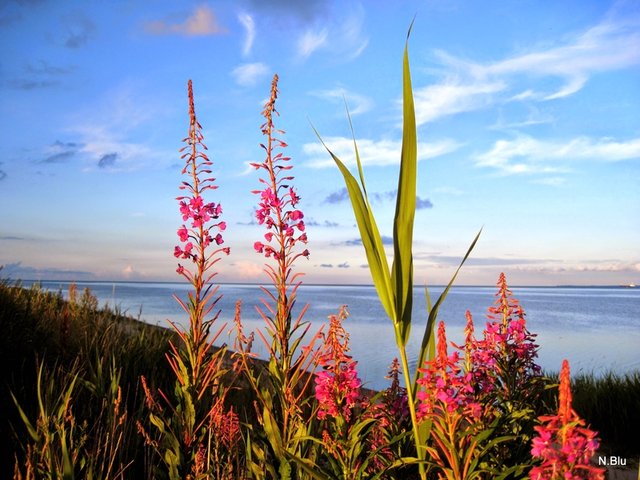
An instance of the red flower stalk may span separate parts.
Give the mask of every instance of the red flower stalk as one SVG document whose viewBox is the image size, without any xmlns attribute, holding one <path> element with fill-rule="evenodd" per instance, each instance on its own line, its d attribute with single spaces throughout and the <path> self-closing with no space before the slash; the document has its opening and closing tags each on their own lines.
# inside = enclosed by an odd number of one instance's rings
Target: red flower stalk
<svg viewBox="0 0 640 480">
<path fill-rule="evenodd" d="M 489 394 L 503 388 L 505 398 L 511 398 L 532 379 L 541 376 L 541 367 L 536 363 L 538 346 L 535 342 L 535 336 L 527 330 L 524 311 L 508 287 L 504 273 L 501 273 L 498 282 L 498 291 L 494 306 L 490 307 L 486 326 L 481 340 L 476 340 L 473 334 L 473 326 L 471 314 L 467 311 L 467 326 L 465 330 L 466 340 L 464 346 L 457 348 L 464 351 L 467 371 L 471 371 L 475 388 L 478 393 Z"/>
<path fill-rule="evenodd" d="M 530 473 L 530 479 L 535 480 L 554 480 L 575 479 L 604 480 L 604 470 L 590 465 L 589 463 L 599 446 L 595 432 L 586 427 L 584 422 L 571 407 L 572 400 L 570 386 L 570 373 L 569 362 L 565 359 L 560 373 L 559 406 L 557 415 L 540 417 L 541 425 L 535 427 L 537 434 L 533 439 L 531 452 L 533 456 L 542 460 L 542 464 L 533 468 Z"/>
<path fill-rule="evenodd" d="M 319 365 L 324 369 L 315 377 L 315 395 L 319 405 L 318 418 L 322 419 L 328 416 L 333 417 L 341 416 L 347 423 L 351 417 L 352 411 L 359 401 L 361 396 L 360 389 L 361 383 L 356 370 L 357 363 L 347 353 L 349 349 L 349 337 L 342 325 L 347 316 L 346 306 L 340 308 L 339 314 L 330 316 L 330 324 L 319 360 Z"/>
<path fill-rule="evenodd" d="M 449 356 L 447 350 L 447 342 L 444 322 L 441 321 L 438 326 L 437 341 L 437 353 L 434 360 L 425 362 L 425 368 L 420 369 L 422 376 L 417 383 L 425 387 L 418 392 L 417 396 L 420 402 L 418 406 L 418 419 L 430 418 L 434 416 L 440 416 L 459 415 L 467 418 L 471 421 L 477 420 L 481 414 L 481 405 L 475 401 L 470 372 L 464 372 L 460 366 L 459 352 L 455 351 Z"/>
<path fill-rule="evenodd" d="M 260 182 L 266 187 L 262 190 L 256 190 L 251 193 L 260 195 L 259 207 L 256 213 L 257 222 L 267 228 L 263 241 L 255 241 L 254 249 L 268 258 L 273 257 L 275 261 L 275 266 L 267 264 L 266 271 L 276 290 L 276 296 L 264 289 L 265 293 L 277 303 L 276 310 L 271 312 L 275 318 L 270 318 L 276 341 L 275 350 L 279 357 L 285 359 L 289 357 L 289 340 L 292 332 L 299 326 L 299 322 L 291 325 L 291 310 L 293 306 L 297 289 L 300 284 L 298 280 L 302 273 L 292 274 L 293 263 L 301 256 L 308 257 L 310 252 L 305 248 L 302 252 L 296 250 L 298 243 L 307 244 L 307 236 L 305 232 L 304 214 L 297 207 L 300 198 L 290 184 L 294 177 L 290 175 L 282 176 L 282 172 L 287 172 L 293 168 L 289 163 L 291 158 L 276 150 L 287 147 L 285 142 L 275 136 L 286 132 L 275 128 L 273 119 L 274 115 L 278 115 L 275 105 L 278 94 L 278 78 L 277 73 L 272 80 L 271 94 L 262 113 L 266 120 L 261 127 L 262 132 L 267 138 L 266 145 L 260 144 L 267 154 L 264 162 L 250 164 L 258 170 L 263 169 L 266 173 L 266 178 L 261 178 Z M 269 318 L 261 312 L 264 319 Z"/>
<path fill-rule="evenodd" d="M 383 403 L 385 407 L 385 413 L 397 423 L 399 424 L 404 422 L 410 418 L 406 388 L 400 385 L 400 364 L 397 358 L 394 358 L 390 367 L 388 374 L 385 378 L 391 380 L 391 385 L 384 391 L 383 398 Z"/>
<path fill-rule="evenodd" d="M 224 242 L 221 232 L 226 229 L 226 223 L 218 220 L 222 212 L 222 205 L 204 201 L 203 192 L 219 188 L 214 184 L 215 178 L 211 177 L 213 163 L 204 152 L 207 148 L 203 141 L 202 128 L 196 117 L 192 84 L 190 79 L 188 85 L 189 114 L 190 122 L 187 136 L 183 141 L 186 145 L 180 149 L 185 163 L 182 174 L 187 176 L 188 180 L 182 181 L 180 188 L 189 194 L 177 197 L 182 218 L 185 223 L 178 229 L 177 234 L 181 244 L 174 247 L 174 256 L 190 261 L 194 266 L 187 267 L 179 263 L 176 272 L 192 284 L 194 290 L 189 293 L 189 300 L 188 304 L 175 297 L 189 317 L 190 325 L 188 335 L 176 328 L 183 341 L 199 352 L 191 366 L 191 379 L 180 379 L 184 385 L 189 380 L 193 386 L 206 386 L 215 373 L 211 370 L 215 362 L 209 362 L 210 368 L 202 369 L 206 363 L 204 356 L 214 341 L 208 338 L 210 326 L 218 315 L 214 315 L 213 319 L 206 320 L 220 297 L 213 299 L 217 291 L 217 286 L 212 288 L 211 281 L 216 274 L 211 268 L 220 260 L 220 253 L 229 254 L 229 247 L 216 248 Z M 172 358 L 171 365 L 179 379 L 183 376 L 177 363 Z"/>
</svg>

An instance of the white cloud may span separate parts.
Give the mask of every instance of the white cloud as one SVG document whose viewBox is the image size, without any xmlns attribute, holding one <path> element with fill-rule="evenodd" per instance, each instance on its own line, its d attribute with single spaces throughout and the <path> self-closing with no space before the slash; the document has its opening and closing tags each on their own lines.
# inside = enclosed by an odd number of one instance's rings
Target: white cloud
<svg viewBox="0 0 640 480">
<path fill-rule="evenodd" d="M 242 53 L 244 57 L 250 54 L 255 38 L 255 24 L 254 20 L 252 16 L 246 13 L 241 13 L 238 15 L 238 19 L 245 29 L 246 33 L 245 39 L 243 44 L 243 48 Z"/>
<path fill-rule="evenodd" d="M 232 74 L 235 78 L 238 84 L 244 86 L 250 86 L 254 85 L 263 77 L 269 73 L 268 65 L 258 62 L 256 63 L 251 63 L 243 64 L 235 68 L 232 72 Z"/>
<path fill-rule="evenodd" d="M 369 97 L 348 91 L 348 90 L 342 87 L 337 87 L 330 90 L 323 90 L 311 93 L 313 95 L 330 100 L 336 100 L 342 103 L 345 99 L 348 105 L 350 115 L 355 116 L 370 111 L 373 106 L 373 102 Z"/>
<path fill-rule="evenodd" d="M 618 19 L 610 16 L 599 24 L 561 43 L 548 47 L 536 49 L 494 62 L 484 63 L 458 58 L 442 51 L 434 52 L 444 69 L 444 80 L 437 84 L 423 88 L 416 88 L 416 114 L 419 125 L 445 116 L 485 108 L 497 103 L 513 101 L 550 101 L 570 96 L 580 91 L 593 75 L 602 72 L 618 70 L 640 65 L 640 31 L 637 27 L 640 22 L 637 15 Z M 548 78 L 560 80 L 561 85 L 554 90 L 538 87 L 538 80 L 545 79 L 545 86 Z"/>
<path fill-rule="evenodd" d="M 160 116 L 163 108 L 141 93 L 141 87 L 127 84 L 115 88 L 74 114 L 74 123 L 65 129 L 72 133 L 79 147 L 77 153 L 87 161 L 86 170 L 98 169 L 99 161 L 107 155 L 117 159 L 109 169 L 111 172 L 136 170 L 160 166 L 164 167 L 175 160 L 175 151 L 161 151 L 152 142 L 138 141 L 140 131 L 144 129 L 150 119 Z"/>
<path fill-rule="evenodd" d="M 328 31 L 325 29 L 319 30 L 321 31 L 308 30 L 304 32 L 302 36 L 298 39 L 297 50 L 299 57 L 306 58 L 309 56 L 315 51 L 324 46 L 327 42 Z"/>
<path fill-rule="evenodd" d="M 506 84 L 502 82 L 490 82 L 480 81 L 473 83 L 465 83 L 461 78 L 447 80 L 442 83 L 416 89 L 414 93 L 414 98 L 417 124 L 421 125 L 442 117 L 468 111 L 472 111 L 486 107 L 494 102 L 494 95 L 506 89 Z"/>
<path fill-rule="evenodd" d="M 346 57 L 349 59 L 357 58 L 365 49 L 368 45 L 369 39 L 363 35 L 362 30 L 364 19 L 364 14 L 362 9 L 355 14 L 346 18 L 340 29 L 339 40 L 347 50 Z"/>
<path fill-rule="evenodd" d="M 385 140 L 357 139 L 358 151 L 362 165 L 377 166 L 398 165 L 400 160 L 401 140 Z M 327 137 L 322 139 L 335 155 L 348 166 L 356 166 L 356 161 L 352 139 L 347 137 Z M 459 145 L 452 140 L 447 139 L 434 143 L 418 143 L 418 161 L 436 157 L 450 153 L 458 149 Z M 309 157 L 308 165 L 314 168 L 334 167 L 335 163 L 320 143 L 308 143 L 303 145 L 303 151 Z"/>
<path fill-rule="evenodd" d="M 610 162 L 636 159 L 640 158 L 640 138 L 624 142 L 606 138 L 593 140 L 587 137 L 579 137 L 566 141 L 552 141 L 540 140 L 527 136 L 520 136 L 513 140 L 502 140 L 496 141 L 490 150 L 475 157 L 477 166 L 495 168 L 505 174 L 530 173 L 549 173 L 567 171 L 572 162 L 579 161 Z"/>
<path fill-rule="evenodd" d="M 566 182 L 566 178 L 558 176 L 551 176 L 553 177 L 549 177 L 538 179 L 539 180 L 534 180 L 533 183 L 549 186 L 558 187 L 564 185 Z"/>
<path fill-rule="evenodd" d="M 315 52 L 321 49 L 330 54 L 333 61 L 343 62 L 352 60 L 359 56 L 367 47 L 369 40 L 363 33 L 364 17 L 364 8 L 357 4 L 352 11 L 345 11 L 346 6 L 340 5 L 341 10 L 335 14 L 335 20 L 325 19 L 321 22 L 317 22 L 313 27 L 309 27 L 298 39 L 297 45 L 297 54 L 299 58 L 305 59 Z"/>
<path fill-rule="evenodd" d="M 149 33 L 156 35 L 165 35 L 174 34 L 190 36 L 203 36 L 223 34 L 227 32 L 226 28 L 219 24 L 214 12 L 210 7 L 203 5 L 196 8 L 193 13 L 182 22 L 176 21 L 156 21 L 145 23 L 145 30 Z"/>
</svg>

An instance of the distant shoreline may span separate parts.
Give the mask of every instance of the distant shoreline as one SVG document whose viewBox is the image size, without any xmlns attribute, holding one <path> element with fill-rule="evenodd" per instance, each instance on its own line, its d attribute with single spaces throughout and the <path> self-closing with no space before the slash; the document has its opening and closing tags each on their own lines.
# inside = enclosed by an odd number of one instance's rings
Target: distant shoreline
<svg viewBox="0 0 640 480">
<path fill-rule="evenodd" d="M 57 282 L 83 284 L 99 284 L 103 285 L 110 284 L 152 284 L 173 285 L 180 284 L 189 285 L 184 281 L 151 280 L 79 280 L 75 279 L 71 280 L 67 279 L 16 279 L 9 278 L 1 280 L 6 280 L 10 282 L 26 282 L 31 284 L 38 283 L 53 283 Z M 586 285 L 574 284 L 542 285 L 511 285 L 510 289 L 531 288 L 545 289 L 568 288 L 593 289 L 628 289 L 639 288 L 633 283 L 627 284 Z M 371 284 L 329 283 L 303 283 L 300 287 L 347 287 L 351 288 L 356 287 L 370 288 L 375 286 Z M 263 283 L 245 282 L 222 282 L 216 284 L 222 286 L 226 285 L 233 286 L 254 286 L 259 287 L 264 285 Z M 496 288 L 493 284 L 482 285 L 466 284 L 455 284 L 451 288 Z M 445 288 L 447 284 L 436 284 L 434 285 L 427 285 L 428 288 Z M 414 285 L 414 289 L 423 289 L 426 285 Z"/>
</svg>

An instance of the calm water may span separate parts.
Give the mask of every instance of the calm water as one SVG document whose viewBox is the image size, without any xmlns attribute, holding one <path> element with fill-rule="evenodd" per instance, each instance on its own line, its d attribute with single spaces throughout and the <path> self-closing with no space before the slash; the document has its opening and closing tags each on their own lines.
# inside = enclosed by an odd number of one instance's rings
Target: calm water
<svg viewBox="0 0 640 480">
<path fill-rule="evenodd" d="M 573 374 L 581 371 L 598 374 L 610 370 L 621 373 L 640 368 L 640 288 L 548 287 L 514 287 L 513 292 L 525 310 L 529 330 L 538 335 L 539 363 L 545 370 L 559 370 L 563 357 L 570 360 Z M 384 388 L 386 384 L 384 377 L 392 360 L 397 354 L 391 323 L 380 305 L 373 286 L 303 286 L 299 292 L 297 307 L 310 303 L 305 319 L 318 327 L 344 303 L 351 314 L 344 325 L 351 337 L 352 354 L 359 363 L 359 372 L 366 385 L 372 388 Z M 173 298 L 174 294 L 185 298 L 188 288 L 186 284 L 160 283 L 130 283 L 78 282 L 79 289 L 89 287 L 101 303 L 116 306 L 126 313 L 150 323 L 166 326 L 168 319 L 183 324 L 187 317 Z M 495 287 L 453 287 L 440 310 L 440 318 L 446 322 L 448 339 L 458 342 L 462 340 L 466 309 L 473 314 L 478 335 L 484 325 L 486 311 L 494 301 Z M 223 296 L 218 305 L 222 312 L 219 321 L 231 327 L 237 298 L 243 301 L 242 318 L 247 332 L 264 326 L 256 309 L 263 295 L 257 285 L 222 285 L 219 291 Z M 426 320 L 424 290 L 417 287 L 414 292 L 414 324 L 409 349 L 414 361 L 421 341 Z M 68 291 L 68 282 L 40 282 L 45 289 Z M 435 287 L 430 291 L 433 299 L 441 292 L 442 288 Z M 231 346 L 234 340 L 227 338 Z"/>
</svg>

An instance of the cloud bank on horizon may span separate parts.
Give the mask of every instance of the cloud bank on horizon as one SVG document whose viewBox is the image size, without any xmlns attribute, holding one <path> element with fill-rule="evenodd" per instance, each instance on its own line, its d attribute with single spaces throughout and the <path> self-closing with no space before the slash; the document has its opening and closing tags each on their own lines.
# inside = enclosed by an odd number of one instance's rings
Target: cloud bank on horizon
<svg viewBox="0 0 640 480">
<path fill-rule="evenodd" d="M 123 0 L 117 11 L 107 5 L 43 0 L 31 2 L 5 2 L 0 8 L 1 61 L 0 100 L 0 201 L 13 207 L 0 211 L 0 274 L 18 278 L 173 279 L 172 245 L 179 222 L 175 197 L 180 179 L 179 141 L 187 130 L 185 80 L 194 78 L 197 108 L 220 188 L 213 193 L 231 227 L 226 238 L 233 253 L 228 265 L 219 264 L 222 281 L 259 281 L 263 267 L 250 246 L 262 235 L 253 218 L 257 177 L 247 165 L 261 158 L 260 114 L 273 73 L 281 75 L 278 124 L 286 133 L 296 183 L 308 222 L 311 254 L 307 282 L 370 283 L 364 255 L 341 176 L 312 131 L 316 127 L 325 142 L 350 168 L 354 168 L 353 140 L 346 117 L 348 107 L 381 233 L 390 245 L 401 140 L 401 57 L 408 25 L 417 14 L 409 43 L 419 140 L 419 178 L 415 241 L 416 281 L 443 283 L 481 225 L 485 233 L 460 280 L 464 283 L 492 284 L 500 270 L 508 270 L 514 284 L 626 284 L 640 281 L 640 188 L 640 118 L 640 5 L 630 1 L 481 6 L 469 1 L 439 2 L 285 1 L 159 2 L 152 7 L 133 0 Z"/>
</svg>

